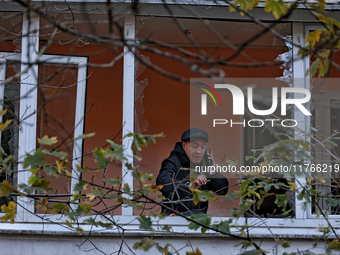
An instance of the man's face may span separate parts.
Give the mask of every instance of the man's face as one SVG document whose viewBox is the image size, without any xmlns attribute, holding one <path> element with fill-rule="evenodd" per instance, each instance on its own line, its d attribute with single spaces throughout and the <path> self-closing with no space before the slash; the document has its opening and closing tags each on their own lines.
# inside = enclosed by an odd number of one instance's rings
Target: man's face
<svg viewBox="0 0 340 255">
<path fill-rule="evenodd" d="M 188 157 L 193 164 L 197 164 L 201 162 L 205 153 L 206 147 L 206 143 L 203 139 L 199 138 L 195 138 L 197 139 L 194 139 L 189 142 L 183 142 L 182 140 L 182 146 Z"/>
</svg>

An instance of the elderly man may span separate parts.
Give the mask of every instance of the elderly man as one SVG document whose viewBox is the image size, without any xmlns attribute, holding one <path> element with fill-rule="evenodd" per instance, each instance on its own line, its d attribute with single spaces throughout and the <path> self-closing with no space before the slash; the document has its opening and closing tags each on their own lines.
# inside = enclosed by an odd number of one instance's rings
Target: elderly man
<svg viewBox="0 0 340 255">
<path fill-rule="evenodd" d="M 206 213 L 208 208 L 208 201 L 204 202 L 199 202 L 196 206 L 193 201 L 193 194 L 189 188 L 198 188 L 202 190 L 210 190 L 220 195 L 227 194 L 229 185 L 227 179 L 219 173 L 200 173 L 194 181 L 190 182 L 190 169 L 195 169 L 196 166 L 202 166 L 215 165 L 211 149 L 207 152 L 207 143 L 209 140 L 208 134 L 204 130 L 196 128 L 192 128 L 184 132 L 181 139 L 181 142 L 177 142 L 173 151 L 171 152 L 169 157 L 162 162 L 161 169 L 156 181 L 156 185 L 163 185 L 161 191 L 163 196 L 167 198 L 163 203 L 167 206 L 185 215 L 197 214 L 202 213 Z M 163 206 L 162 212 L 166 214 L 172 213 Z"/>
</svg>

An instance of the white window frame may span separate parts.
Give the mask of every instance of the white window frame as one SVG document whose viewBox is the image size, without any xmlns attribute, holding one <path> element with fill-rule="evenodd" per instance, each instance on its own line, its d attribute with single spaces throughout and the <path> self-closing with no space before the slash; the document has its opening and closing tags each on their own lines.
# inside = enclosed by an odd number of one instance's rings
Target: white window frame
<svg viewBox="0 0 340 255">
<path fill-rule="evenodd" d="M 80 137 L 84 132 L 84 120 L 86 93 L 87 65 L 87 57 L 80 57 L 56 55 L 41 55 L 37 54 L 36 47 L 39 42 L 36 31 L 39 31 L 39 19 L 33 13 L 30 19 L 30 29 L 24 19 L 23 27 L 29 30 L 34 31 L 35 35 L 28 38 L 23 37 L 22 54 L 12 53 L 0 53 L 1 62 L 0 73 L 0 80 L 4 81 L 6 77 L 6 62 L 10 60 L 21 62 L 21 68 L 20 105 L 19 120 L 26 118 L 24 122 L 20 124 L 19 139 L 19 151 L 18 156 L 19 160 L 23 160 L 26 154 L 36 150 L 36 131 L 37 127 L 36 118 L 37 103 L 38 97 L 37 92 L 38 80 L 37 82 L 38 72 L 38 66 L 35 63 L 31 68 L 27 68 L 27 63 L 33 63 L 40 62 L 58 64 L 73 65 L 77 66 L 77 84 L 74 131 L 74 137 Z M 79 177 L 71 179 L 71 191 L 79 181 L 80 176 L 76 169 L 76 165 L 82 165 L 83 139 L 74 140 L 72 160 L 72 173 L 73 177 Z M 25 209 L 18 206 L 18 210 L 17 221 L 31 221 L 35 216 L 31 214 L 34 213 L 34 203 L 33 199 L 25 198 L 19 198 L 26 207 Z M 29 178 L 29 173 L 23 169 L 20 164 L 18 174 L 18 183 L 27 183 Z M 5 83 L 0 83 L 0 101 L 3 102 L 4 98 L 4 93 Z M 31 53 L 26 52 L 27 48 Z M 25 44 L 30 46 L 24 47 Z"/>
<path fill-rule="evenodd" d="M 323 30 L 325 29 L 322 25 L 318 24 L 308 24 L 304 26 L 304 32 L 303 30 L 304 35 L 303 46 L 307 46 L 308 44 L 305 40 L 309 35 L 310 32 L 316 30 Z M 311 204 L 308 204 L 308 208 L 306 208 L 307 216 L 307 218 L 312 219 L 316 219 L 319 217 L 317 217 L 316 213 L 312 213 L 312 211 Z M 304 64 L 305 68 L 304 69 L 304 73 L 308 72 L 307 71 L 310 67 L 310 58 L 309 56 L 304 59 Z M 311 84 L 310 80 L 311 78 L 309 72 L 305 77 L 305 83 L 309 86 L 309 90 L 311 90 Z M 328 219 L 335 220 L 340 219 L 340 215 L 328 215 Z M 340 93 L 334 93 L 334 97 L 330 97 L 329 99 L 333 98 L 334 99 L 338 99 L 336 96 Z M 310 132 L 310 129 L 306 130 L 306 131 Z M 318 218 L 323 217 L 324 216 L 318 216 L 320 217 Z M 334 223 L 337 221 L 331 221 Z"/>
<path fill-rule="evenodd" d="M 51 63 L 55 64 L 76 65 L 78 66 L 76 101 L 75 121 L 74 130 L 74 137 L 80 137 L 84 132 L 84 119 L 86 88 L 87 64 L 87 57 L 75 57 L 55 55 L 43 55 L 38 58 L 39 62 Z M 72 174 L 75 178 L 71 178 L 71 191 L 79 181 L 80 175 L 75 169 L 77 164 L 82 165 L 82 157 L 83 145 L 82 138 L 74 141 L 73 149 Z M 6 77 L 6 65 L 7 61 L 21 61 L 21 54 L 15 53 L 8 53 L 0 52 L 1 63 L 0 72 L 0 81 L 4 81 Z M 0 83 L 0 101 L 3 102 L 4 98 L 4 93 L 5 83 Z M 37 93 L 33 93 L 30 90 L 29 95 L 32 101 L 38 101 Z M 30 214 L 26 209 L 25 216 L 27 221 L 31 220 Z M 19 170 L 18 174 L 18 178 L 25 182 L 21 172 Z M 25 142 L 31 137 L 22 137 L 19 143 L 23 143 L 23 138 Z M 21 129 L 21 132 L 25 133 L 26 126 L 24 122 Z M 24 105 L 23 108 L 29 109 L 30 105 Z M 37 86 L 37 84 L 30 84 L 30 86 Z M 30 136 L 35 137 L 36 132 Z M 28 180 L 28 176 L 26 174 L 26 183 Z M 30 212 L 34 212 L 34 205 L 32 209 Z M 36 114 L 31 115 L 36 119 Z M 32 148 L 33 152 L 37 148 Z M 20 119 L 24 117 L 22 114 Z"/>
</svg>

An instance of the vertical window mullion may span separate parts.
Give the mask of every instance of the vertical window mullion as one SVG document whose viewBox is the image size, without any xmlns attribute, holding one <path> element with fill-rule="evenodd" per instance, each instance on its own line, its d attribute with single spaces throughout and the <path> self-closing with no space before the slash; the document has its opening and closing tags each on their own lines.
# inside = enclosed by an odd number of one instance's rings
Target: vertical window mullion
<svg viewBox="0 0 340 255">
<path fill-rule="evenodd" d="M 135 74 L 135 60 L 134 53 L 130 51 L 135 51 L 132 45 L 130 49 L 125 45 L 124 50 L 123 80 L 123 131 L 122 133 L 123 137 L 129 133 L 134 131 L 134 98 L 135 90 L 134 86 Z M 131 171 L 126 168 L 125 163 L 133 164 L 133 154 L 131 148 L 133 137 L 128 137 L 123 140 L 123 145 L 126 150 L 127 156 L 127 162 L 123 162 L 122 167 L 122 171 L 123 185 L 128 184 L 133 191 L 133 179 Z M 124 29 L 124 37 L 128 44 L 133 45 L 135 38 L 135 16 L 129 14 L 125 16 Z M 133 215 L 133 208 L 125 205 L 122 209 L 122 215 Z"/>
<path fill-rule="evenodd" d="M 87 58 L 79 58 L 80 60 L 78 64 L 77 90 L 76 101 L 75 125 L 74 134 L 74 138 L 81 136 L 84 132 L 84 125 L 86 93 L 86 89 L 87 67 Z M 77 183 L 79 183 L 80 177 L 81 177 L 79 173 L 76 169 L 77 169 L 76 165 L 82 165 L 83 141 L 83 139 L 79 139 L 74 141 L 72 169 L 71 192 L 72 193 Z"/>
<path fill-rule="evenodd" d="M 19 145 L 18 156 L 19 162 L 23 160 L 26 154 L 35 151 L 36 147 L 36 121 L 37 99 L 38 67 L 37 62 L 39 47 L 39 25 L 40 19 L 38 15 L 33 12 L 25 12 L 23 18 L 22 44 L 21 65 L 20 102 L 19 127 Z M 20 206 L 17 207 L 17 216 L 19 220 L 26 221 L 29 212 L 34 212 L 34 204 L 32 199 L 21 197 L 19 202 L 24 208 Z M 23 183 L 27 183 L 29 178 L 29 172 L 23 169 L 21 164 L 18 169 L 18 184 Z"/>
<path fill-rule="evenodd" d="M 309 80 L 305 76 L 306 70 L 306 59 L 301 59 L 298 55 L 299 47 L 293 45 L 293 58 L 297 58 L 293 60 L 293 80 L 294 87 L 303 88 L 310 90 L 310 85 Z M 303 132 L 309 132 L 310 128 L 310 117 L 305 115 L 294 104 L 294 118 L 298 123 L 297 127 L 294 131 L 294 138 L 300 140 L 305 140 L 310 142 L 310 138 L 306 138 Z M 304 32 L 304 24 L 294 22 L 292 28 L 293 26 L 293 42 L 299 45 L 304 46 L 305 39 Z M 304 200 L 299 201 L 295 195 L 295 211 L 296 219 L 303 219 L 310 213 L 311 207 L 307 208 L 307 215 L 304 209 Z M 298 188 L 305 185 L 306 181 L 304 177 L 296 177 L 296 183 Z M 310 111 L 310 104 L 306 105 L 306 110 Z M 296 97 L 297 93 L 293 96 Z"/>
</svg>

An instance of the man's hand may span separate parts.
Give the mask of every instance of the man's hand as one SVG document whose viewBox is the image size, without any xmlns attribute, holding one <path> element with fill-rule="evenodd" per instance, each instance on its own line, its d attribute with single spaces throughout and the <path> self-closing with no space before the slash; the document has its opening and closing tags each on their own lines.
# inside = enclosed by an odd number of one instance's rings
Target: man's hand
<svg viewBox="0 0 340 255">
<path fill-rule="evenodd" d="M 202 185 L 206 184 L 208 181 L 205 176 L 201 175 L 199 175 L 195 181 L 190 183 L 189 186 L 189 187 L 193 189 L 198 188 Z"/>
</svg>

